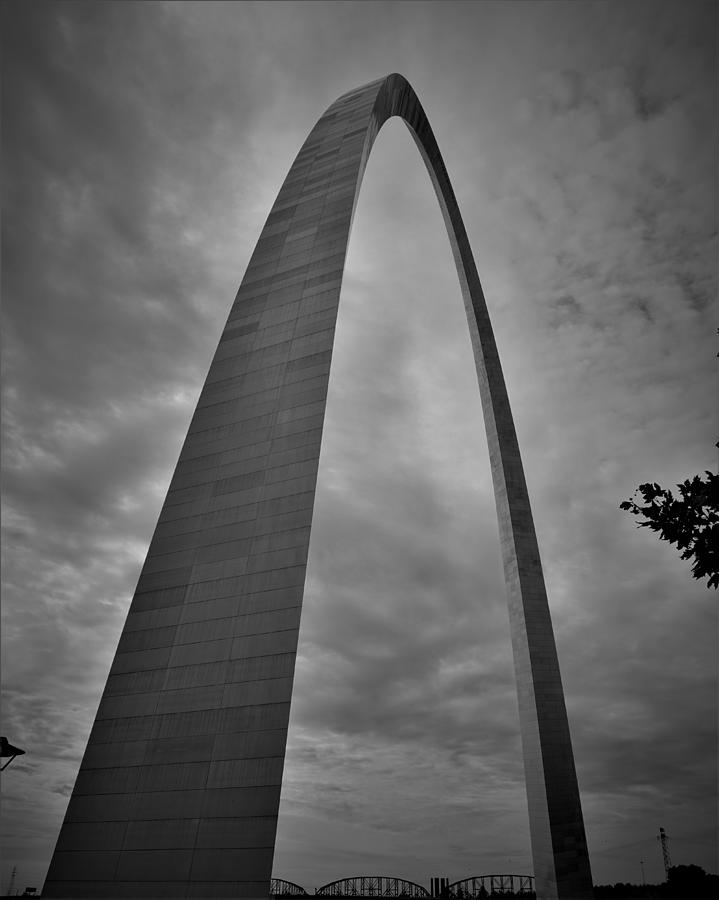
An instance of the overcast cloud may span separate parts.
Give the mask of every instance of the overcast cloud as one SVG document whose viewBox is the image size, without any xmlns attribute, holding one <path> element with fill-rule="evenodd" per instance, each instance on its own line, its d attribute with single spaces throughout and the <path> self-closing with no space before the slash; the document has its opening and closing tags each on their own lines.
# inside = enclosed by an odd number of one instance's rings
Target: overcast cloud
<svg viewBox="0 0 719 900">
<path fill-rule="evenodd" d="M 555 625 L 595 882 L 630 881 L 663 879 L 658 825 L 670 834 L 673 861 L 716 869 L 716 595 L 691 579 L 689 566 L 617 508 L 641 481 L 672 484 L 716 465 L 715 364 L 717 4 L 708 3 L 339 2 L 159 3 L 10 2 L 3 5 L 3 394 L 4 460 L 3 733 L 28 752 L 4 773 L 2 891 L 17 865 L 16 887 L 41 887 L 142 561 L 212 353 L 261 227 L 294 156 L 318 116 L 342 92 L 398 70 L 413 84 L 431 120 L 463 213 L 489 304 L 522 448 Z M 532 872 L 510 641 L 486 446 L 464 312 L 444 226 L 424 166 L 404 125 L 395 119 L 380 132 L 360 196 L 344 282 L 322 455 L 274 872 L 311 889 L 344 875 L 389 874 L 417 881 L 495 872 Z"/>
</svg>

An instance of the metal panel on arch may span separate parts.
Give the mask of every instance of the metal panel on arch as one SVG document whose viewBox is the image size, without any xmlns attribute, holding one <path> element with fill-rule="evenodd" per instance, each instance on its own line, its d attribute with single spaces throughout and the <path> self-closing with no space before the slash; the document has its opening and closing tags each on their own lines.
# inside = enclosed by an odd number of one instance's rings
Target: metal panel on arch
<svg viewBox="0 0 719 900">
<path fill-rule="evenodd" d="M 437 144 L 415 93 L 400 75 L 392 75 L 344 95 L 329 108 L 309 134 L 282 187 L 255 248 L 216 351 L 173 476 L 125 624 L 43 889 L 46 896 L 267 897 L 269 889 L 300 615 L 335 325 L 345 256 L 357 194 L 372 143 L 386 118 L 399 115 L 410 128 L 431 176 L 450 237 L 468 317 L 490 453 L 505 570 L 520 712 L 537 897 L 591 897 L 591 877 L 560 675 L 530 508 L 509 404 L 487 310 L 466 233 Z"/>
</svg>

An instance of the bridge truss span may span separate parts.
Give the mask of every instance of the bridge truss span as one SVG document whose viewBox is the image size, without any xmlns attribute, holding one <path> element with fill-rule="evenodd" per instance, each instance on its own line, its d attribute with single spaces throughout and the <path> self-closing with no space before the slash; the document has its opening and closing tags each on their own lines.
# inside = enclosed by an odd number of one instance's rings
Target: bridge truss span
<svg viewBox="0 0 719 900">
<path fill-rule="evenodd" d="M 511 897 L 535 897 L 534 882 L 533 875 L 497 874 L 471 876 L 449 885 L 448 896 L 457 900 L 480 900 L 480 898 L 487 898 L 500 896 Z"/>
<path fill-rule="evenodd" d="M 333 881 L 316 890 L 316 895 L 335 897 L 353 897 L 430 898 L 431 894 L 423 886 L 404 879 L 385 876 L 356 876 Z"/>
<path fill-rule="evenodd" d="M 278 878 L 272 878 L 270 884 L 270 897 L 286 897 L 307 896 L 307 891 L 301 886 L 293 882 Z"/>
</svg>

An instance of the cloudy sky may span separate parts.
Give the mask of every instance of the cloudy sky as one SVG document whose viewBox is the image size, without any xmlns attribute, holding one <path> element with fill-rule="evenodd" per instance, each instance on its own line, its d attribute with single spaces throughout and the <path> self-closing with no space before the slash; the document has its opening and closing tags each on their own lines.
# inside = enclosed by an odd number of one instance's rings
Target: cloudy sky
<svg viewBox="0 0 719 900">
<path fill-rule="evenodd" d="M 2 892 L 16 864 L 16 887 L 41 886 L 146 549 L 201 385 L 238 284 L 276 193 L 309 128 L 339 94 L 395 70 L 409 78 L 428 113 L 452 179 L 488 298 L 525 462 L 559 650 L 595 882 L 631 881 L 663 879 L 658 826 L 669 833 L 673 860 L 716 870 L 716 595 L 691 579 L 689 565 L 617 507 L 644 480 L 670 485 L 716 464 L 715 324 L 717 4 L 656 2 L 6 3 L 3 8 L 3 363 L 4 455 L 3 734 L 29 752 L 4 773 Z M 426 883 L 429 876 L 532 872 L 513 669 L 488 458 L 466 324 L 447 238 L 427 174 L 404 124 L 394 119 L 379 134 L 360 196 L 344 282 L 321 463 L 274 872 L 309 888 L 359 873 L 395 875 Z"/>
</svg>

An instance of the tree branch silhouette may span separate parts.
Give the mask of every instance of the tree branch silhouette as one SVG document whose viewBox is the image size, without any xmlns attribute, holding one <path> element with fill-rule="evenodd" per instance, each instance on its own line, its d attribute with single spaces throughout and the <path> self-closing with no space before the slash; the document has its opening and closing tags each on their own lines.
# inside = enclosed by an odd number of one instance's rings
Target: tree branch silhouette
<svg viewBox="0 0 719 900">
<path fill-rule="evenodd" d="M 697 579 L 708 578 L 707 587 L 719 588 L 719 476 L 706 470 L 706 481 L 699 474 L 677 485 L 679 496 L 675 497 L 672 492 L 655 483 L 641 484 L 630 499 L 619 504 L 620 508 L 645 519 L 638 522 L 638 527 L 647 527 L 659 534 L 660 539 L 676 545 L 682 559 L 692 560 L 692 576 Z M 635 503 L 636 494 L 641 494 L 645 505 Z"/>
</svg>

